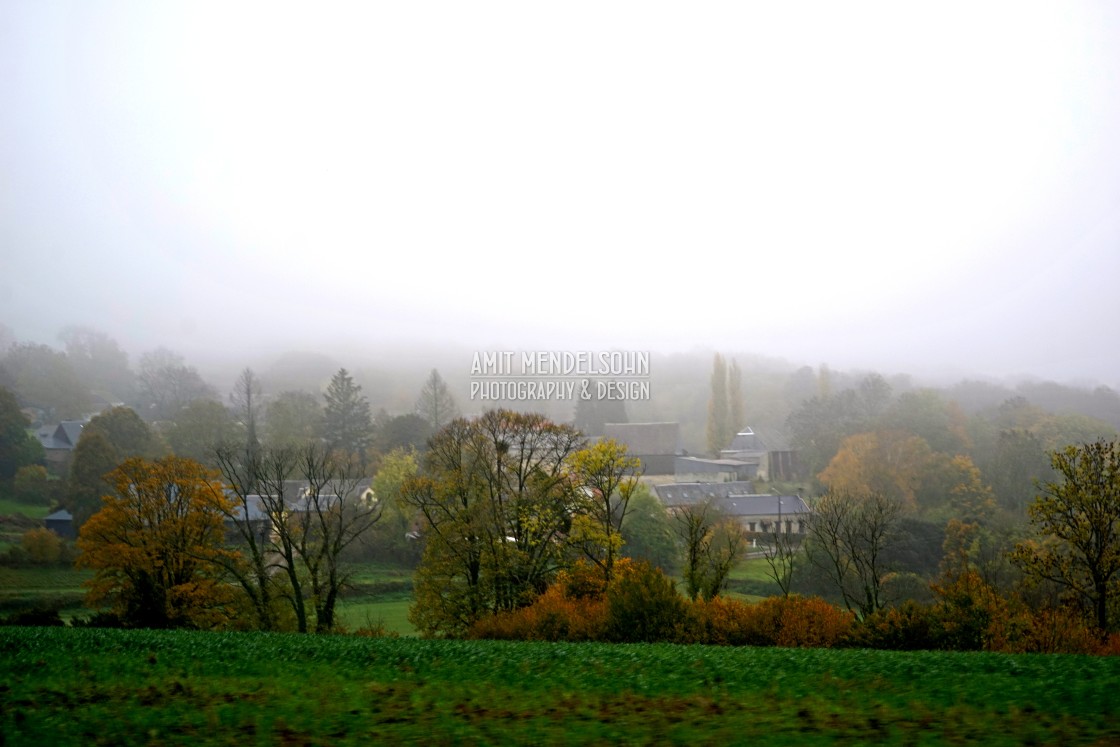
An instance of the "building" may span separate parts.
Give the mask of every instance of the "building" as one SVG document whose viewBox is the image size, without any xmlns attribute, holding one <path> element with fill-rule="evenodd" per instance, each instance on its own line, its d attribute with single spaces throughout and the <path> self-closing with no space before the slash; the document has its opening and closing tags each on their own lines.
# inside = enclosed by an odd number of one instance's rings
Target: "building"
<svg viewBox="0 0 1120 747">
<path fill-rule="evenodd" d="M 77 445 L 84 427 L 88 420 L 71 420 L 62 422 L 56 425 L 41 427 L 36 434 L 44 449 L 47 469 L 53 474 L 60 475 L 66 474 L 73 451 Z"/>
<path fill-rule="evenodd" d="M 660 423 L 608 423 L 604 425 L 604 438 L 612 439 L 626 446 L 630 455 L 635 456 L 641 461 L 644 475 L 650 476 L 675 474 L 674 460 L 681 452 L 680 445 L 679 422 L 662 422 Z"/>
<path fill-rule="evenodd" d="M 749 532 L 762 533 L 782 532 L 792 534 L 802 534 L 806 531 L 811 509 L 799 495 L 782 495 L 752 494 L 750 482 L 695 483 L 679 483 L 655 486 L 654 490 L 670 513 L 709 502 L 725 516 L 738 519 Z"/>
</svg>

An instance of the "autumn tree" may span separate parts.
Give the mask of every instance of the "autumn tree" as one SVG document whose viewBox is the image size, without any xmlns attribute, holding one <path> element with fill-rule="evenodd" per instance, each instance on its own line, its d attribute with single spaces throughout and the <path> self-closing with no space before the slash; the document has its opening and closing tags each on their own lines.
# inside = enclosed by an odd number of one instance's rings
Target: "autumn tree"
<svg viewBox="0 0 1120 747">
<path fill-rule="evenodd" d="M 641 461 L 636 457 L 630 456 L 626 446 L 612 439 L 603 439 L 570 455 L 570 469 L 574 480 L 582 490 L 580 511 L 574 521 L 573 534 L 578 540 L 587 558 L 600 569 L 607 584 L 611 582 L 615 559 L 619 556 L 623 543 L 622 526 L 626 517 L 631 498 L 638 486 L 641 473 Z"/>
<path fill-rule="evenodd" d="M 433 369 L 425 382 L 415 405 L 415 412 L 429 423 L 434 431 L 438 430 L 459 415 L 458 407 L 452 394 L 437 369 Z"/>
<path fill-rule="evenodd" d="M 128 458 L 108 476 L 114 490 L 103 498 L 103 507 L 83 525 L 77 543 L 80 553 L 77 566 L 94 570 L 86 602 L 94 607 L 108 606 L 125 626 L 158 628 L 183 627 L 210 629 L 224 625 L 229 621 L 231 598 L 229 587 L 221 580 L 218 558 L 228 552 L 222 549 L 223 515 L 214 502 L 217 475 L 193 461 L 172 456 L 152 461 L 140 458 Z"/>
<path fill-rule="evenodd" d="M 580 434 L 569 426 L 555 424 L 540 415 L 494 409 L 475 419 L 454 419 L 430 440 L 422 475 L 406 483 L 401 493 L 423 518 L 425 548 L 416 579 L 415 601 L 409 617 L 425 635 L 461 635 L 484 614 L 524 606 L 545 589 L 564 562 L 575 488 L 569 476 L 568 460 L 581 444 Z"/>
<path fill-rule="evenodd" d="M 1013 553 L 1013 560 L 1030 576 L 1055 582 L 1091 608 L 1098 628 L 1111 631 L 1109 614 L 1120 589 L 1120 444 L 1114 441 L 1099 440 L 1050 452 L 1051 463 L 1059 479 L 1039 484 L 1040 493 L 1029 508 L 1031 522 L 1038 535 L 1036 540 L 1020 543 Z"/>
<path fill-rule="evenodd" d="M 747 548 L 746 532 L 741 523 L 725 515 L 713 501 L 707 501 L 681 508 L 674 514 L 675 530 L 682 547 L 683 574 L 686 593 L 693 600 L 700 598 L 710 599 L 716 597 L 725 589 L 729 575 Z"/>
<path fill-rule="evenodd" d="M 807 539 L 804 545 L 808 561 L 823 572 L 842 597 L 847 608 L 866 616 L 883 607 L 886 602 L 883 592 L 885 579 L 890 571 L 884 552 L 894 539 L 901 510 L 899 502 L 880 493 L 856 493 L 834 490 L 828 492 L 815 503 L 808 525 Z"/>
<path fill-rule="evenodd" d="M 917 507 L 918 495 L 934 461 L 934 453 L 922 438 L 902 432 L 891 433 L 867 432 L 846 436 L 835 455 L 818 477 L 829 490 L 851 494 L 879 493 L 912 508 Z"/>
<path fill-rule="evenodd" d="M 324 433 L 327 444 L 333 449 L 340 449 L 355 454 L 363 454 L 371 442 L 373 431 L 368 399 L 361 393 L 362 387 L 356 384 L 346 369 L 342 368 L 332 378 L 324 395 L 326 405 L 324 415 Z"/>
</svg>

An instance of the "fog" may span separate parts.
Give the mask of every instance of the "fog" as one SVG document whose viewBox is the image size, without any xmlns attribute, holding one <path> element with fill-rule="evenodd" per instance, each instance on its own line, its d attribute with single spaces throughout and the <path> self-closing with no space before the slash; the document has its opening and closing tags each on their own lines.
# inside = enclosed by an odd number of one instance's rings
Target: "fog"
<svg viewBox="0 0 1120 747">
<path fill-rule="evenodd" d="M 465 376 L 473 349 L 745 350 L 794 362 L 943 376 L 1036 377 L 1119 387 L 1120 163 L 1120 7 L 1113 3 L 765 4 L 525 3 L 285 4 L 0 2 L 0 320 L 20 339 L 57 344 L 59 329 L 75 322 L 104 330 L 134 355 L 162 344 L 191 358 L 242 365 L 291 349 L 323 353 L 342 363 L 376 357 L 461 356 Z"/>
</svg>

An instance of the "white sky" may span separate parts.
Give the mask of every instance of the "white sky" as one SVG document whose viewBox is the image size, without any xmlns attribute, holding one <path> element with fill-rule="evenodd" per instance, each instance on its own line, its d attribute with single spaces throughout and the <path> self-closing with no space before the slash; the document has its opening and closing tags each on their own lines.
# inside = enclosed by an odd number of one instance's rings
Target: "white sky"
<svg viewBox="0 0 1120 747">
<path fill-rule="evenodd" d="M 1120 385 L 1120 4 L 1107 2 L 771 3 L 164 3 L 0 1 L 0 319 L 21 337 L 51 342 L 65 323 L 89 323 L 139 351 L 162 344 L 180 351 L 368 347 L 385 340 L 450 341 L 489 348 L 686 350 L 697 345 L 789 357 L 799 362 L 911 372 L 932 368 L 993 375 L 1026 374 Z"/>
</svg>

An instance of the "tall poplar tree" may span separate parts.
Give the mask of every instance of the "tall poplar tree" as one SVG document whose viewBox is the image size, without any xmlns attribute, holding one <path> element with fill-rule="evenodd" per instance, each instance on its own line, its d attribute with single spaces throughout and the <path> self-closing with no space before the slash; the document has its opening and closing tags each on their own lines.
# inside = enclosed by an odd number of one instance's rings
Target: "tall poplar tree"
<svg viewBox="0 0 1120 747">
<path fill-rule="evenodd" d="M 727 446 L 726 435 L 728 428 L 729 416 L 727 390 L 727 365 L 721 354 L 715 353 L 711 378 L 711 394 L 709 399 L 707 429 L 706 433 L 708 449 L 711 454 L 717 456 L 721 450 Z"/>
</svg>

